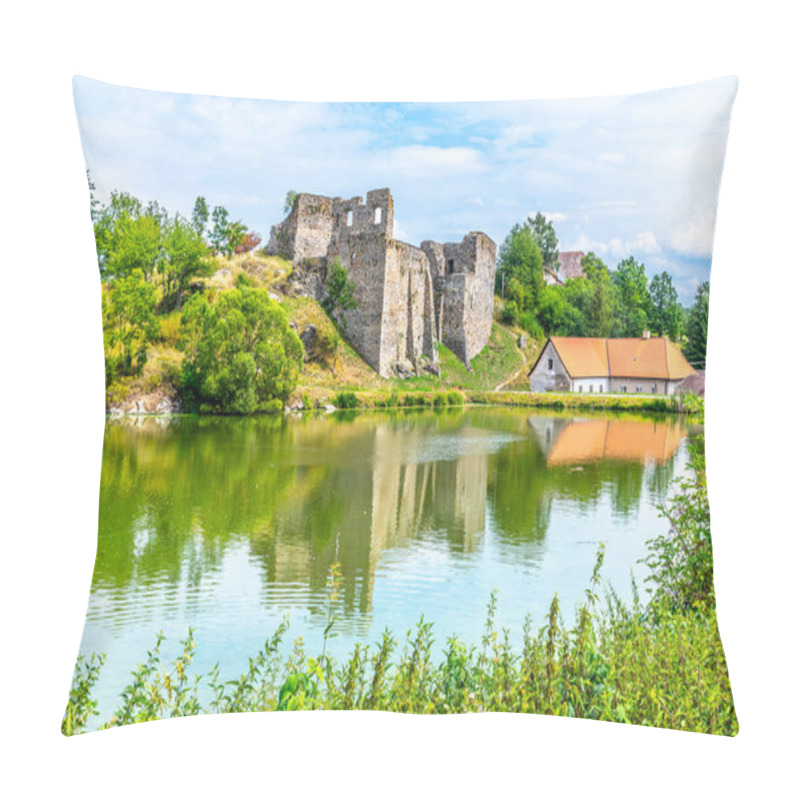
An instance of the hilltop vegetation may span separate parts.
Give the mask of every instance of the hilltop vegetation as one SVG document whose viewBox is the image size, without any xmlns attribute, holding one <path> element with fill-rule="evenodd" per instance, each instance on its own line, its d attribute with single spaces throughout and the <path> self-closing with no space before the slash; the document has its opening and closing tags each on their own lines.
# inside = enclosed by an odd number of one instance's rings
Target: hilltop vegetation
<svg viewBox="0 0 800 800">
<path fill-rule="evenodd" d="M 594 252 L 582 258 L 582 275 L 550 286 L 544 276 L 558 268 L 558 239 L 552 224 L 540 213 L 513 227 L 499 249 L 494 325 L 488 344 L 468 367 L 443 345 L 438 345 L 438 372 L 423 372 L 406 380 L 380 378 L 348 343 L 345 311 L 355 303 L 346 269 L 336 261 L 328 276 L 328 293 L 323 303 L 295 294 L 290 261 L 257 250 L 262 238 L 218 205 L 210 211 L 205 199 L 198 196 L 190 218 L 174 215 L 154 201 L 147 205 L 125 192 L 113 192 L 107 207 L 92 199 L 92 211 L 103 290 L 103 315 L 108 409 L 147 412 L 174 410 L 242 414 L 290 407 L 312 407 L 331 403 L 343 392 L 356 392 L 377 394 L 416 393 L 456 390 L 466 393 L 527 391 L 527 372 L 547 336 L 638 336 L 647 328 L 680 344 L 693 366 L 704 367 L 708 311 L 708 282 L 700 286 L 692 309 L 680 307 L 670 275 L 664 271 L 648 282 L 643 265 L 630 256 L 610 270 Z"/>
<path fill-rule="evenodd" d="M 491 391 L 512 381 L 536 355 L 539 342 L 529 336 L 520 337 L 522 328 L 496 320 L 488 345 L 468 367 L 444 346 L 439 344 L 439 374 L 424 373 L 407 380 L 380 378 L 348 343 L 344 313 L 354 303 L 345 268 L 335 263 L 330 280 L 325 304 L 293 293 L 291 261 L 257 250 L 261 237 L 230 217 L 219 205 L 209 212 L 205 199 L 199 196 L 188 219 L 153 202 L 147 205 L 125 192 L 114 192 L 107 207 L 91 201 L 102 282 L 107 404 L 110 410 L 125 408 L 141 411 L 176 410 L 237 414 L 279 410 L 290 397 L 295 407 L 331 403 L 341 391 L 420 392 L 452 389 Z"/>
</svg>

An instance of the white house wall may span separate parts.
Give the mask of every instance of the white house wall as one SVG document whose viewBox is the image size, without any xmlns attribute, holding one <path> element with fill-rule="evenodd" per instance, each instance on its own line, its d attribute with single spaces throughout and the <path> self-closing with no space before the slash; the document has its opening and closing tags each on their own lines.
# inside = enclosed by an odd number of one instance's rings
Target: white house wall
<svg viewBox="0 0 800 800">
<path fill-rule="evenodd" d="M 609 381 L 609 392 L 615 394 L 642 394 L 671 395 L 675 393 L 675 388 L 679 382 L 661 379 L 629 378 L 611 378 Z"/>
<path fill-rule="evenodd" d="M 599 376 L 597 377 L 579 378 L 573 379 L 573 391 L 585 393 L 609 393 L 609 379 L 606 377 Z"/>
<path fill-rule="evenodd" d="M 535 392 L 558 391 L 570 391 L 572 387 L 572 381 L 552 342 L 549 340 L 529 377 L 530 383 L 530 391 Z M 551 360 L 553 367 L 549 366 Z"/>
</svg>

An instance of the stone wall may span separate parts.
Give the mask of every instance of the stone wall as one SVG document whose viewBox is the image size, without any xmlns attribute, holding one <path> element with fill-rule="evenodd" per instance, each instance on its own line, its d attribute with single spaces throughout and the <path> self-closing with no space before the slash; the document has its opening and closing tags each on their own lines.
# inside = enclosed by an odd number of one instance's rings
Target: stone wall
<svg viewBox="0 0 800 800">
<path fill-rule="evenodd" d="M 347 338 L 371 366 L 384 377 L 416 373 L 437 363 L 437 340 L 446 345 L 467 364 L 484 348 L 491 334 L 496 246 L 484 233 L 472 232 L 459 243 L 440 244 L 426 240 L 420 248 L 393 239 L 393 200 L 389 189 L 368 191 L 365 203 L 359 196 L 348 199 L 299 194 L 287 219 L 272 228 L 268 251 L 291 259 L 294 267 L 293 277 L 302 292 L 323 300 L 328 266 L 336 259 L 346 268 L 355 286 L 356 309 L 347 312 Z"/>
<path fill-rule="evenodd" d="M 496 257 L 496 244 L 481 232 L 470 232 L 459 244 L 448 243 L 441 246 L 441 263 L 439 250 L 433 242 L 426 242 L 426 252 L 436 259 L 436 270 L 439 276 L 441 304 L 439 331 L 442 343 L 467 364 L 486 347 L 492 328 L 494 301 L 494 281 Z"/>
</svg>

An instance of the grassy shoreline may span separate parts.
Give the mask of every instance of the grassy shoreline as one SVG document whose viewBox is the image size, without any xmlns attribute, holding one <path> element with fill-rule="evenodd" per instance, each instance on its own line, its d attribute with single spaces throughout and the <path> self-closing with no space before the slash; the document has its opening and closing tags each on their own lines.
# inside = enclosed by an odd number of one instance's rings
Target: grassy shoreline
<svg viewBox="0 0 800 800">
<path fill-rule="evenodd" d="M 416 390 L 399 392 L 395 390 L 335 391 L 298 391 L 282 411 L 264 412 L 273 414 L 325 410 L 350 411 L 439 408 L 510 407 L 565 411 L 665 413 L 694 416 L 703 414 L 703 399 L 692 396 L 677 397 L 636 395 L 594 395 L 563 393 L 536 394 L 527 392 L 460 391 L 452 390 Z M 108 418 L 147 416 L 194 416 L 173 412 L 118 412 L 106 414 Z M 237 416 L 221 414 L 204 414 L 201 416 Z"/>
</svg>

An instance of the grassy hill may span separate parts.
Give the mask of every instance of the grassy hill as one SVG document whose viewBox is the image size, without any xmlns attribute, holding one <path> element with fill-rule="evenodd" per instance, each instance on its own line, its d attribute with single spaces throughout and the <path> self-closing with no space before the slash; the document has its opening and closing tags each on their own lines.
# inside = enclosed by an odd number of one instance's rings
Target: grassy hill
<svg viewBox="0 0 800 800">
<path fill-rule="evenodd" d="M 495 321 L 488 344 L 472 362 L 469 370 L 446 346 L 438 345 L 440 376 L 426 373 L 407 380 L 381 378 L 345 340 L 341 342 L 335 366 L 330 344 L 334 330 L 332 322 L 318 303 L 312 298 L 294 295 L 289 279 L 292 273 L 291 262 L 276 256 L 249 253 L 229 257 L 215 257 L 215 270 L 210 276 L 196 281 L 194 288 L 210 293 L 212 299 L 221 293 L 243 285 L 269 290 L 272 298 L 284 307 L 298 336 L 310 325 L 316 326 L 317 342 L 308 349 L 297 389 L 288 404 L 307 407 L 332 403 L 340 392 L 369 393 L 373 399 L 412 392 L 427 393 L 441 391 L 482 392 L 527 390 L 526 370 L 535 358 L 541 345 L 527 336 L 524 348 L 519 347 L 521 331 Z M 117 381 L 107 392 L 107 403 L 110 410 L 155 412 L 166 403 L 177 409 L 177 393 L 181 356 L 179 345 L 181 312 L 175 311 L 159 317 L 160 337 L 148 347 L 148 360 L 142 375 Z"/>
</svg>

